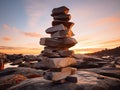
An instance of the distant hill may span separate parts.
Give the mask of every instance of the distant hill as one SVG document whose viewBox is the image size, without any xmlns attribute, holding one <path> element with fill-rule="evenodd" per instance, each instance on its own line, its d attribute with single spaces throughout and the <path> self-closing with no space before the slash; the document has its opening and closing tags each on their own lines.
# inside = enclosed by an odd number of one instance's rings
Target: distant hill
<svg viewBox="0 0 120 90">
<path fill-rule="evenodd" d="M 107 49 L 107 48 L 104 50 L 93 53 L 89 54 L 90 55 L 95 55 L 100 56 L 109 55 L 116 56 L 120 56 L 120 46 L 112 49 Z"/>
</svg>

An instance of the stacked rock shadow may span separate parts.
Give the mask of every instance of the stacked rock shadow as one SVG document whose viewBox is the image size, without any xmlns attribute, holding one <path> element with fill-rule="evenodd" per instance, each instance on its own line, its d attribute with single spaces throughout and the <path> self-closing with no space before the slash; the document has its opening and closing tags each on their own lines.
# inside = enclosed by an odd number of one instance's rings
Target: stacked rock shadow
<svg viewBox="0 0 120 90">
<path fill-rule="evenodd" d="M 52 22 L 52 27 L 48 28 L 46 31 L 46 33 L 50 34 L 51 37 L 49 38 L 41 38 L 40 41 L 40 45 L 44 45 L 45 46 L 43 51 L 41 53 L 42 58 L 41 60 L 44 65 L 49 68 L 49 71 L 45 72 L 44 77 L 46 79 L 56 81 L 64 79 L 69 76 L 73 74 L 74 74 L 77 69 L 75 68 L 70 67 L 70 65 L 72 65 L 76 63 L 76 61 L 72 56 L 74 53 L 74 51 L 68 49 L 73 46 L 78 42 L 71 36 L 75 36 L 74 35 L 71 29 L 74 24 L 73 22 L 69 22 L 70 18 L 71 20 L 71 16 L 72 15 L 68 14 L 69 10 L 67 7 L 63 6 L 62 7 L 54 8 L 51 15 L 52 16 L 54 20 Z"/>
</svg>

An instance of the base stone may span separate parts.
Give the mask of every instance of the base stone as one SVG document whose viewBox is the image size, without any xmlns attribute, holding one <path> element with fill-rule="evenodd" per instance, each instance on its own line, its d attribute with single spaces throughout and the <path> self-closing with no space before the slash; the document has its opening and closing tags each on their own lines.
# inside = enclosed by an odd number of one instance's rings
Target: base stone
<svg viewBox="0 0 120 90">
<path fill-rule="evenodd" d="M 63 68 L 62 67 L 61 72 L 47 72 L 44 74 L 44 78 L 48 80 L 58 81 L 59 80 L 65 79 L 65 78 L 73 73 L 73 70 L 76 70 L 70 67 L 65 67 L 67 68 Z"/>
</svg>

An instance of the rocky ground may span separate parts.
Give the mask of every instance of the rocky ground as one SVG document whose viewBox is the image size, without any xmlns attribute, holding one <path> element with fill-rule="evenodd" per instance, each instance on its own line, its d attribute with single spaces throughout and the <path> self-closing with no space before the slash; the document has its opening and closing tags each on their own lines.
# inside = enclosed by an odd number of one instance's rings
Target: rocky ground
<svg viewBox="0 0 120 90">
<path fill-rule="evenodd" d="M 114 57 L 114 59 L 110 57 L 104 57 L 103 59 L 103 56 L 98 58 L 99 57 L 83 55 L 78 54 L 71 56 L 73 57 L 77 60 L 77 64 L 76 64 L 71 67 L 75 67 L 78 69 L 75 75 L 70 75 L 72 76 L 65 78 L 67 79 L 62 82 L 54 82 L 49 80 L 45 80 L 43 77 L 44 73 L 45 72 L 49 69 L 41 63 L 41 58 L 43 58 L 44 57 L 31 55 L 13 54 L 11 55 L 0 53 L 0 60 L 4 62 L 4 64 L 9 63 L 14 66 L 14 65 L 18 65 L 18 67 L 9 68 L 4 69 L 2 65 L 2 67 L 0 71 L 0 90 L 120 90 L 120 58 L 118 57 Z M 78 77 L 77 80 L 71 77 Z"/>
</svg>

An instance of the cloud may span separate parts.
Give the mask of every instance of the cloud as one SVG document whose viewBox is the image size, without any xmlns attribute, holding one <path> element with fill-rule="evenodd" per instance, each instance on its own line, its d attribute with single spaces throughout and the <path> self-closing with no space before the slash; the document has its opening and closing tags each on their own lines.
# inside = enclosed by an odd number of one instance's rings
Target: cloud
<svg viewBox="0 0 120 90">
<path fill-rule="evenodd" d="M 111 17 L 107 17 L 98 19 L 90 24 L 89 25 L 89 26 L 94 28 L 103 26 L 104 25 L 109 24 L 113 23 L 112 24 L 116 23 L 120 23 L 120 17 L 117 17 L 113 16 Z"/>
<path fill-rule="evenodd" d="M 103 44 L 108 44 L 115 43 L 113 44 L 117 43 L 120 43 L 120 39 L 115 39 L 117 40 L 112 40 L 100 43 Z"/>
<path fill-rule="evenodd" d="M 17 34 L 18 35 L 23 35 L 29 37 L 37 38 L 41 36 L 39 33 L 35 32 L 26 32 L 22 30 L 17 28 L 18 27 L 12 26 L 7 25 L 9 24 L 4 24 L 2 25 L 3 29 L 5 29 L 9 30 L 10 33 L 13 32 Z M 5 37 L 2 39 L 7 40 L 5 41 L 12 39 L 9 37 Z"/>
<path fill-rule="evenodd" d="M 24 32 L 22 33 L 26 36 L 33 37 L 40 38 L 41 35 L 35 32 Z"/>
<path fill-rule="evenodd" d="M 1 40 L 7 41 L 11 41 L 13 39 L 10 37 L 6 36 L 1 38 L 3 39 Z"/>
<path fill-rule="evenodd" d="M 4 24 L 3 23 L 2 28 L 6 30 L 10 29 L 10 28 L 8 24 Z"/>
<path fill-rule="evenodd" d="M 28 19 L 28 26 L 31 28 L 35 28 L 36 24 L 37 26 L 39 21 L 40 15 L 41 17 L 44 13 L 45 9 L 45 4 L 43 0 L 42 2 L 39 0 L 33 0 L 35 1 L 31 0 L 26 0 L 26 11 L 29 18 Z M 44 4 L 43 5 L 43 3 L 44 3 Z"/>
<path fill-rule="evenodd" d="M 77 53 L 81 54 L 90 53 L 96 52 L 104 49 L 105 48 L 84 48 L 82 49 L 75 49 L 74 52 Z"/>
<path fill-rule="evenodd" d="M 16 26 L 11 26 L 8 24 L 3 24 L 2 27 L 5 31 L 6 30 L 17 32 L 21 33 L 22 31 L 22 30 L 15 27 Z"/>
<path fill-rule="evenodd" d="M 15 50 L 22 49 L 26 49 L 22 47 L 16 47 L 4 46 L 0 46 L 0 50 L 4 50 L 2 49 L 6 50 L 4 49 L 9 50 L 7 49 L 11 50 L 14 49 Z"/>
<path fill-rule="evenodd" d="M 101 47 L 108 48 L 113 48 L 119 46 L 120 46 L 120 39 L 114 39 L 116 40 L 111 40 L 99 43 L 101 44 Z"/>
<path fill-rule="evenodd" d="M 40 54 L 41 49 L 39 48 L 32 48 L 22 47 L 18 47 L 4 46 L 0 46 L 0 52 L 8 54 Z"/>
</svg>

